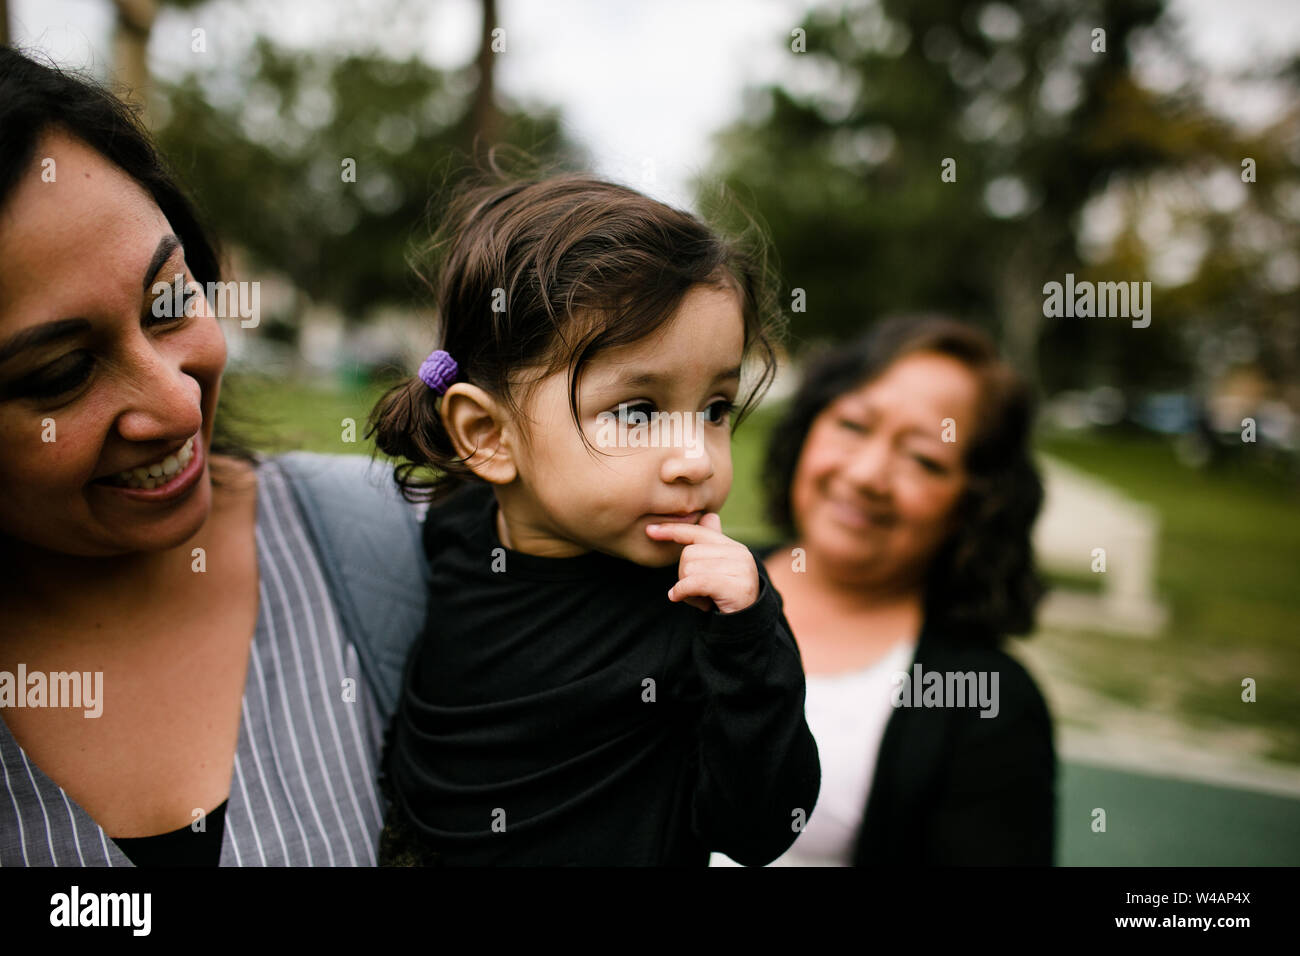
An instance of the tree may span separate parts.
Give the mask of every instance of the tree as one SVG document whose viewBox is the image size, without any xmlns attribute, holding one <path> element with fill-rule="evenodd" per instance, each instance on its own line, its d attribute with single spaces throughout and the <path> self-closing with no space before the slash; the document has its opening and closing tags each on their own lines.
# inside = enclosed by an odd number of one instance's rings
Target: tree
<svg viewBox="0 0 1300 956">
<path fill-rule="evenodd" d="M 113 44 L 115 73 L 124 95 L 148 112 L 149 73 L 147 63 L 148 40 L 158 11 L 158 0 L 113 0 L 115 15 Z"/>
<path fill-rule="evenodd" d="M 481 142 L 493 145 L 501 135 L 502 119 L 495 92 L 495 72 L 496 52 L 493 48 L 498 23 L 495 0 L 481 0 L 482 14 L 479 49 L 476 60 L 478 79 L 475 89 L 473 112 L 473 127 Z"/>
<path fill-rule="evenodd" d="M 200 5 L 204 0 L 111 0 L 115 13 L 113 39 L 113 57 L 115 78 L 124 97 L 137 105 L 147 120 L 151 113 L 151 81 L 147 55 L 149 42 L 154 24 L 161 9 L 167 7 L 190 9 Z"/>
<path fill-rule="evenodd" d="M 334 303 L 350 318 L 362 318 L 372 306 L 409 302 L 414 291 L 405 256 L 410 242 L 428 233 L 424 223 L 438 216 L 437 201 L 468 162 L 476 130 L 471 77 L 442 72 L 415 58 L 399 63 L 376 53 L 341 54 L 285 50 L 259 37 L 242 73 L 194 74 L 158 89 L 167 119 L 159 132 L 160 143 L 198 193 L 215 203 L 210 218 L 221 235 L 245 248 L 259 264 L 284 273 L 316 300 Z M 562 139 L 556 113 L 503 112 L 500 141 L 525 149 L 543 161 L 576 162 L 576 150 Z"/>
<path fill-rule="evenodd" d="M 1187 352 L 1173 298 L 1160 291 L 1161 321 L 1138 331 L 1116 322 L 1044 320 L 1042 286 L 1088 267 L 1079 232 L 1081 211 L 1116 183 L 1144 181 L 1169 170 L 1239 165 L 1242 138 L 1204 109 L 1194 90 L 1151 91 L 1135 80 L 1132 50 L 1154 47 L 1176 60 L 1180 55 L 1160 0 L 1096 0 L 1068 5 L 1042 0 L 974 5 L 958 0 L 884 1 L 811 12 L 785 42 L 791 52 L 788 82 L 750 93 L 751 114 L 719 135 L 713 176 L 749 196 L 768 222 L 790 287 L 805 289 L 808 312 L 794 317 L 795 347 L 812 338 L 846 338 L 883 313 L 933 309 L 967 318 L 995 330 L 1022 371 L 1054 388 L 1110 373 L 1106 358 L 1121 351 L 1129 383 L 1168 367 L 1187 369 Z M 1143 260 L 1114 259 L 1109 265 L 1144 270 Z M 1133 271 L 1105 278 L 1136 281 L 1150 276 Z"/>
</svg>

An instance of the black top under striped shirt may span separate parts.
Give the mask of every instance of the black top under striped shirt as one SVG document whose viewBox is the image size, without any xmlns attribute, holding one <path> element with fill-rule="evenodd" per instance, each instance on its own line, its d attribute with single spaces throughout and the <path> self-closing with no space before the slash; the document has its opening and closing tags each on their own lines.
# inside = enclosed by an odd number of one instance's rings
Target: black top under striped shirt
<svg viewBox="0 0 1300 956">
<path fill-rule="evenodd" d="M 220 804 L 207 814 L 202 830 L 196 831 L 188 825 L 166 833 L 134 838 L 115 837 L 114 841 L 135 866 L 219 866 L 224 826 L 224 818 L 227 800 Z"/>
</svg>

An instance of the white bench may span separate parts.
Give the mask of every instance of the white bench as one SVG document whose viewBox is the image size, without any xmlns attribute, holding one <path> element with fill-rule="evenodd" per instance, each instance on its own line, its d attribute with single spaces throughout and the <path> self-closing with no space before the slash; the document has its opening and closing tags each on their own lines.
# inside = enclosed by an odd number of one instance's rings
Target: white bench
<svg viewBox="0 0 1300 956">
<path fill-rule="evenodd" d="M 1049 457 L 1038 456 L 1045 487 L 1044 505 L 1032 536 L 1040 568 L 1078 574 L 1097 574 L 1103 586 L 1100 595 L 1056 586 L 1040 606 L 1039 625 L 1089 629 L 1143 636 L 1157 636 L 1163 629 L 1168 617 L 1167 607 L 1155 596 L 1155 577 L 1160 521 L 1155 509 L 1123 496 L 1119 491 L 1096 478 Z M 1094 572 L 1094 548 L 1105 551 L 1105 572 Z"/>
</svg>

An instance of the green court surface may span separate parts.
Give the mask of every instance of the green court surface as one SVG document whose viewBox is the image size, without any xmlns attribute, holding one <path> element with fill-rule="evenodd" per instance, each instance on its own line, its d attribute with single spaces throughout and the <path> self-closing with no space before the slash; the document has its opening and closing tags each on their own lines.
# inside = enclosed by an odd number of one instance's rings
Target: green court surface
<svg viewBox="0 0 1300 956">
<path fill-rule="evenodd" d="M 1064 866 L 1300 866 L 1300 799 L 1204 783 L 1137 774 L 1128 771 L 1062 762 L 1059 768 L 1056 865 Z M 1092 832 L 1093 808 L 1105 809 L 1106 832 Z"/>
</svg>

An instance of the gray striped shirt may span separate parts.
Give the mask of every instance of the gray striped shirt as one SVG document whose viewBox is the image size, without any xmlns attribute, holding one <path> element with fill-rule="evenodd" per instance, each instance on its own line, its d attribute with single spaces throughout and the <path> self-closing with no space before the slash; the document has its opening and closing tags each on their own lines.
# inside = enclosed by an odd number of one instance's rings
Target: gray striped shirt
<svg viewBox="0 0 1300 956">
<path fill-rule="evenodd" d="M 385 718 L 364 681 L 356 651 L 345 635 L 283 470 L 272 460 L 260 461 L 255 540 L 260 573 L 258 618 L 251 648 L 220 855 L 220 866 L 375 865 L 377 840 L 384 809 L 376 783 Z M 0 866 L 132 866 L 130 861 L 95 821 L 31 761 L 0 718 Z M 355 700 L 344 700 L 343 681 L 352 679 Z"/>
</svg>

